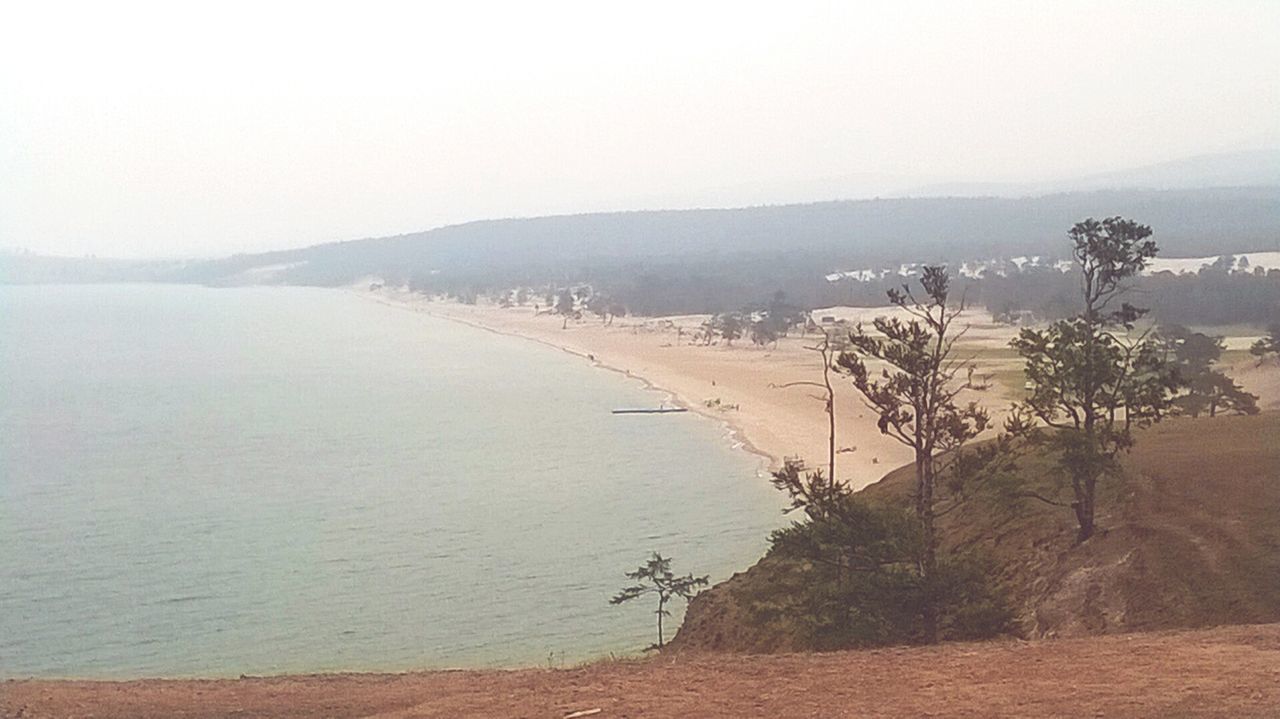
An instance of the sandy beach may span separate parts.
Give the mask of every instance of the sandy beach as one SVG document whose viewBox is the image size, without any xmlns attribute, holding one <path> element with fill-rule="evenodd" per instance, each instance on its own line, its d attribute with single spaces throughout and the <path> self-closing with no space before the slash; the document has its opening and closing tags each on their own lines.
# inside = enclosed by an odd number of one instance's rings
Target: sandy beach
<svg viewBox="0 0 1280 719">
<path fill-rule="evenodd" d="M 793 384 L 821 381 L 822 360 L 814 348 L 821 335 L 792 333 L 771 346 L 756 347 L 745 337 L 728 345 L 722 340 L 709 346 L 693 339 L 706 314 L 658 318 L 624 317 L 607 324 L 594 316 L 570 321 L 544 311 L 535 314 L 534 304 L 504 308 L 483 301 L 473 305 L 427 297 L 402 290 L 383 288 L 376 290 L 356 290 L 358 295 L 392 306 L 540 342 L 578 356 L 603 368 L 636 378 L 671 395 L 673 402 L 727 424 L 745 448 L 766 458 L 771 467 L 779 467 L 785 458 L 801 458 L 811 467 L 825 467 L 828 456 L 828 426 L 820 387 Z M 835 376 L 836 476 L 857 489 L 879 480 L 886 472 L 911 460 L 910 450 L 877 430 L 874 415 L 866 408 L 848 378 Z M 981 308 L 966 310 L 955 324 L 966 331 L 956 351 L 973 358 L 979 374 L 991 376 L 991 388 L 971 395 L 998 416 L 1022 391 L 1021 361 L 1007 345 L 1018 329 L 994 323 Z M 1222 366 L 1248 390 L 1258 394 L 1263 409 L 1280 407 L 1280 370 L 1257 368 L 1250 358 L 1237 356 Z M 869 323 L 874 317 L 902 313 L 895 307 L 837 307 L 814 310 L 813 317 Z M 1246 338 L 1232 338 L 1228 346 L 1241 345 Z"/>
<path fill-rule="evenodd" d="M 795 334 L 763 349 L 744 338 L 730 345 L 695 343 L 692 336 L 707 316 L 699 315 L 660 318 L 626 317 L 607 325 L 595 318 L 564 322 L 562 316 L 535 313 L 533 306 L 505 308 L 490 304 L 469 305 L 429 298 L 402 291 L 382 289 L 358 294 L 386 304 L 544 343 L 581 357 L 601 367 L 633 377 L 671 395 L 673 402 L 728 424 L 745 448 L 766 458 L 773 468 L 786 458 L 799 457 L 812 467 L 825 466 L 828 458 L 828 428 L 821 388 L 786 384 L 821 381 L 822 360 L 813 348 L 821 336 Z M 836 377 L 837 477 L 858 489 L 881 478 L 887 471 L 911 460 L 910 450 L 881 433 L 847 378 Z M 962 320 L 971 327 L 964 340 L 963 350 L 977 354 L 982 372 L 1009 373 L 1017 364 L 1006 346 L 1012 330 L 992 324 L 984 312 L 969 311 Z M 814 313 L 855 322 L 891 312 L 893 308 L 834 308 Z M 1009 405 L 1012 389 L 999 383 L 979 397 L 995 409 Z"/>
</svg>

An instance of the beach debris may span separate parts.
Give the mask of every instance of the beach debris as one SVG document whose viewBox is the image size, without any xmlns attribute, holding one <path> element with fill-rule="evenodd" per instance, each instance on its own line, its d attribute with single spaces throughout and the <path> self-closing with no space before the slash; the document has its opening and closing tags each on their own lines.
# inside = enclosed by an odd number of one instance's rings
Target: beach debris
<svg viewBox="0 0 1280 719">
<path fill-rule="evenodd" d="M 740 406 L 736 403 L 732 404 L 722 403 L 720 398 L 704 400 L 704 406 L 710 409 L 716 409 L 722 411 L 738 410 Z"/>
<path fill-rule="evenodd" d="M 578 719 L 581 717 L 591 716 L 603 713 L 601 708 L 590 709 L 582 710 L 573 712 L 564 716 L 564 719 Z"/>
</svg>

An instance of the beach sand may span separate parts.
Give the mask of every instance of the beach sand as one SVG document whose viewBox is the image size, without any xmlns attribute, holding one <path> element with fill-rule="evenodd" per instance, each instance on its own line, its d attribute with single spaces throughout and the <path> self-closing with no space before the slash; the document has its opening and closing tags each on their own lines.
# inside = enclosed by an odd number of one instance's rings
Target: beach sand
<svg viewBox="0 0 1280 719">
<path fill-rule="evenodd" d="M 536 315 L 533 306 L 503 308 L 489 304 L 469 305 L 429 298 L 402 291 L 384 289 L 360 294 L 386 304 L 540 342 L 574 354 L 600 366 L 639 379 L 671 395 L 676 403 L 728 424 L 746 448 L 765 457 L 772 467 L 779 467 L 785 458 L 802 458 L 809 467 L 826 467 L 828 460 L 828 425 L 822 388 L 784 384 L 822 381 L 822 359 L 813 348 L 822 336 L 794 334 L 767 348 L 753 346 L 748 338 L 709 346 L 694 342 L 693 334 L 707 316 L 699 315 L 660 318 L 620 317 L 607 326 L 595 317 L 565 324 L 562 317 L 545 313 Z M 911 450 L 878 431 L 873 414 L 862 403 L 848 378 L 833 375 L 837 426 L 836 476 L 856 489 L 877 481 L 888 471 L 912 460 Z M 979 370 L 1017 377 L 1017 362 L 1006 345 L 1014 330 L 992 324 L 984 311 L 964 314 L 960 324 L 971 325 L 960 349 L 979 355 Z M 814 316 L 830 316 L 855 322 L 892 312 L 894 308 L 834 308 L 815 311 Z M 1014 391 L 1003 384 L 974 396 L 995 409 L 1009 405 Z"/>
<path fill-rule="evenodd" d="M 670 394 L 674 402 L 727 424 L 745 448 L 766 458 L 772 468 L 780 467 L 785 458 L 800 458 L 811 468 L 826 467 L 828 459 L 828 427 L 822 388 L 792 383 L 822 381 L 822 359 L 814 349 L 822 335 L 794 333 L 767 347 L 754 346 L 746 336 L 732 344 L 703 345 L 693 337 L 708 315 L 616 318 L 610 325 L 591 315 L 575 322 L 547 312 L 536 314 L 533 304 L 504 308 L 483 302 L 469 305 L 388 288 L 354 290 L 361 296 L 400 308 L 460 322 L 491 331 L 537 341 L 581 357 L 601 367 L 633 377 Z M 836 477 L 857 489 L 879 480 L 885 473 L 912 460 L 910 449 L 878 431 L 875 415 L 867 409 L 848 378 L 833 374 L 836 416 Z M 961 396 L 978 401 L 993 413 L 993 435 L 1004 410 L 1023 393 L 1022 362 L 1008 345 L 1018 328 L 994 323 L 984 309 L 968 309 L 956 320 L 955 329 L 965 331 L 956 351 L 959 356 L 973 357 L 978 374 L 990 377 L 990 389 Z M 1280 366 L 1257 367 L 1252 358 L 1237 358 L 1220 366 L 1258 396 L 1263 409 L 1280 409 Z M 906 316 L 902 309 L 887 307 L 836 307 L 813 310 L 813 318 L 868 324 L 877 316 Z"/>
</svg>

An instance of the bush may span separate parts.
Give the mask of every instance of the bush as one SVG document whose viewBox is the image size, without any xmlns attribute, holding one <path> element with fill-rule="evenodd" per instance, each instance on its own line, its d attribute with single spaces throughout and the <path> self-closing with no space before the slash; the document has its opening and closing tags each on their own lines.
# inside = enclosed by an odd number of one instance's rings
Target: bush
<svg viewBox="0 0 1280 719">
<path fill-rule="evenodd" d="M 828 510 L 772 533 L 770 556 L 790 562 L 794 566 L 793 581 L 774 584 L 762 595 L 751 598 L 752 609 L 763 619 L 785 618 L 802 633 L 809 647 L 824 650 L 920 642 L 924 640 L 924 609 L 931 594 L 939 608 L 940 638 L 954 640 L 986 639 L 1009 632 L 1014 614 L 1002 589 L 993 581 L 989 563 L 976 555 L 940 555 L 936 579 L 928 587 L 919 573 L 920 537 L 913 516 L 904 509 L 874 504 L 852 495 L 843 495 L 828 502 Z"/>
</svg>

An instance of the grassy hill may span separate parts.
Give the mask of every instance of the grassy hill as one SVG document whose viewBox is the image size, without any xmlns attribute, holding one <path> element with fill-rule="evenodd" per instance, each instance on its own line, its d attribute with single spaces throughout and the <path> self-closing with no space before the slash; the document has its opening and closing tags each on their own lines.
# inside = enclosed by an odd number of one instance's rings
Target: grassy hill
<svg viewBox="0 0 1280 719">
<path fill-rule="evenodd" d="M 1124 461 L 1124 475 L 1101 485 L 1099 535 L 1076 547 L 1071 512 L 1027 499 L 1013 507 L 982 494 L 939 522 L 943 544 L 950 549 L 977 548 L 993 560 L 996 580 L 1008 590 L 1024 637 L 1080 636 L 1160 629 L 1280 621 L 1280 441 L 1280 412 L 1250 416 L 1170 420 L 1141 434 L 1134 450 Z M 795 567 L 767 556 L 753 567 L 693 599 L 673 647 L 775 652 L 808 648 L 797 626 L 758 610 L 769 594 L 800 580 Z M 863 491 L 871 498 L 905 503 L 913 482 L 912 467 L 903 467 Z M 1047 456 L 1021 460 L 1019 470 L 1046 490 L 1056 481 L 1057 471 Z"/>
</svg>

